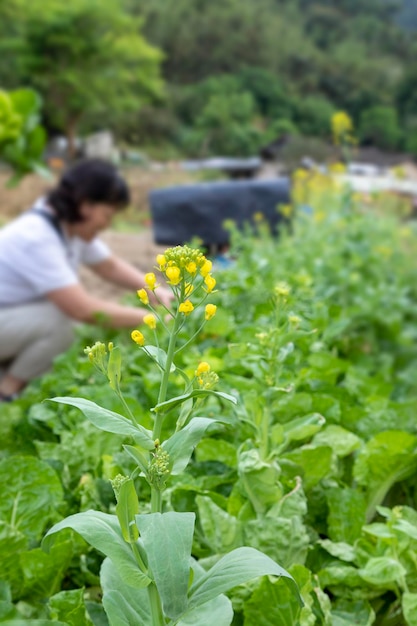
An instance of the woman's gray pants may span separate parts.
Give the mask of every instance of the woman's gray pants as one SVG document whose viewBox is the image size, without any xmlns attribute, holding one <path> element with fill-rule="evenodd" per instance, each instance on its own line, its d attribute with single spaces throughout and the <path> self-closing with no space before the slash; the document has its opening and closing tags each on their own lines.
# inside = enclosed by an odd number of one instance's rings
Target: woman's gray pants
<svg viewBox="0 0 417 626">
<path fill-rule="evenodd" d="M 26 382 L 46 372 L 50 367 L 55 357 L 68 349 L 73 340 L 73 332 L 74 322 L 63 313 L 53 304 L 47 301 L 42 301 L 11 307 L 0 307 L 0 375 L 8 374 Z"/>
</svg>

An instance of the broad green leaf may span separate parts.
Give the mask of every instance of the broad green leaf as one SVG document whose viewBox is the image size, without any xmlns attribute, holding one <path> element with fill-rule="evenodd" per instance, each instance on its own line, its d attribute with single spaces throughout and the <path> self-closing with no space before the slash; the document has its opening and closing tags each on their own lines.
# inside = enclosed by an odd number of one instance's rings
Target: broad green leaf
<svg viewBox="0 0 417 626">
<path fill-rule="evenodd" d="M 386 557 L 375 557 L 369 559 L 365 566 L 358 571 L 362 579 L 366 582 L 376 586 L 392 588 L 392 586 L 397 584 L 399 579 L 405 576 L 406 571 L 400 562 L 392 558 Z"/>
<path fill-rule="evenodd" d="M 145 457 L 145 455 L 136 447 L 131 446 L 126 444 L 127 445 L 123 445 L 124 450 L 130 455 L 140 468 L 145 475 L 148 469 L 149 459 Z"/>
<path fill-rule="evenodd" d="M 203 417 L 195 417 L 181 430 L 175 433 L 161 445 L 167 453 L 168 452 L 170 458 L 171 474 L 181 474 L 187 466 L 195 447 L 204 435 L 209 426 L 216 423 L 216 420 Z"/>
<path fill-rule="evenodd" d="M 203 577 L 192 585 L 189 592 L 189 608 L 199 606 L 234 587 L 260 576 L 269 575 L 285 577 L 294 584 L 294 594 L 299 598 L 297 587 L 294 580 L 289 573 L 264 554 L 252 548 L 246 547 L 241 547 L 227 554 L 218 561 Z"/>
<path fill-rule="evenodd" d="M 120 348 L 116 347 L 109 351 L 108 365 L 107 370 L 107 374 L 111 388 L 114 390 L 118 390 L 121 379 L 121 353 Z"/>
<path fill-rule="evenodd" d="M 321 415 L 317 413 L 313 413 L 302 417 L 294 419 L 282 426 L 286 441 L 300 441 L 311 437 L 323 427 L 326 422 L 325 418 Z"/>
<path fill-rule="evenodd" d="M 366 520 L 366 500 L 363 494 L 357 489 L 346 487 L 347 488 L 331 487 L 325 490 L 329 509 L 328 520 L 328 532 L 331 539 L 336 542 L 345 542 L 351 545 L 361 534 L 363 525 Z"/>
<path fill-rule="evenodd" d="M 152 622 L 149 604 L 148 588 L 135 589 L 125 583 L 122 579 L 109 558 L 105 558 L 101 566 L 100 575 L 100 581 L 103 592 L 103 605 L 109 620 L 109 626 L 149 626 Z"/>
<path fill-rule="evenodd" d="M 0 492 L 2 496 L 0 500 L 0 518 L 9 524 L 14 530 L 22 532 L 31 539 L 39 539 L 49 521 L 58 517 L 56 512 L 62 501 L 63 497 L 62 486 L 55 471 L 45 462 L 29 456 L 25 457 L 14 456 L 0 460 Z"/>
<path fill-rule="evenodd" d="M 322 540 L 317 541 L 328 553 L 337 558 L 343 561 L 350 562 L 355 561 L 356 557 L 356 553 L 354 547 L 346 543 L 340 542 L 333 542 L 327 539 Z"/>
<path fill-rule="evenodd" d="M 314 437 L 313 444 L 318 445 L 326 445 L 332 448 L 336 455 L 340 457 L 344 457 L 347 456 L 356 450 L 360 448 L 362 442 L 360 438 L 353 433 L 338 425 L 329 425 Z"/>
<path fill-rule="evenodd" d="M 47 550 L 50 543 L 50 536 L 65 528 L 71 528 L 83 537 L 90 545 L 110 558 L 122 579 L 126 584 L 139 589 L 148 585 L 152 580 L 139 569 L 130 547 L 123 538 L 118 521 L 117 516 L 91 510 L 72 515 L 58 523 L 49 530 L 42 543 L 42 547 Z"/>
<path fill-rule="evenodd" d="M 190 564 L 195 518 L 194 513 L 186 513 L 168 512 L 163 514 L 157 513 L 136 516 L 136 520 L 147 556 L 149 566 L 160 596 L 165 614 L 173 620 L 178 619 L 187 607 L 187 592 L 190 573 Z"/>
<path fill-rule="evenodd" d="M 294 515 L 290 517 L 274 516 L 269 514 L 253 519 L 246 520 L 243 524 L 244 538 L 244 544 L 257 549 L 261 552 L 267 554 L 273 559 L 282 563 L 284 567 L 288 567 L 295 562 L 305 562 L 307 555 L 310 542 L 310 538 L 302 519 L 301 515 Z"/>
<path fill-rule="evenodd" d="M 166 368 L 167 355 L 165 351 L 158 347 L 151 345 L 147 345 L 142 348 L 144 352 L 153 358 L 163 372 Z M 173 373 L 176 369 L 174 363 L 171 363 L 170 369 L 170 373 Z"/>
<path fill-rule="evenodd" d="M 229 514 L 214 503 L 210 497 L 204 496 L 197 496 L 196 500 L 199 512 L 199 520 L 203 530 L 205 540 L 210 546 L 212 552 L 220 554 L 229 552 L 232 549 L 242 544 L 242 532 L 241 523 L 233 516 Z"/>
<path fill-rule="evenodd" d="M 84 599 L 84 589 L 77 589 L 75 590 L 61 591 L 50 598 L 48 604 L 50 616 L 53 619 L 57 621 L 61 620 L 68 624 L 68 626 L 92 626 L 92 623 L 87 614 Z"/>
<path fill-rule="evenodd" d="M 165 412 L 169 411 L 175 407 L 191 398 L 197 398 L 209 396 L 213 396 L 236 404 L 237 402 L 236 398 L 230 395 L 223 392 L 216 391 L 209 389 L 194 389 L 189 393 L 174 397 L 164 402 L 158 404 L 150 410 L 158 413 Z"/>
<path fill-rule="evenodd" d="M 267 463 L 262 461 L 257 450 L 251 449 L 240 453 L 238 459 L 238 472 L 242 486 L 247 496 L 255 510 L 259 515 L 264 514 L 269 507 L 280 500 L 282 496 L 282 487 L 279 481 L 280 471 L 278 467 L 275 463 Z"/>
<path fill-rule="evenodd" d="M 412 475 L 417 469 L 417 437 L 406 432 L 393 430 L 379 433 L 368 442 L 359 453 L 354 466 L 354 477 L 359 485 L 363 485 L 368 494 L 367 521 L 371 520 L 378 505 L 382 503 L 389 489 L 396 483 Z"/>
<path fill-rule="evenodd" d="M 349 600 L 341 599 L 335 603 L 334 607 L 331 613 L 332 617 L 331 626 L 351 626 L 355 625 L 362 626 L 372 626 L 375 622 L 375 613 L 370 604 L 365 600 Z"/>
<path fill-rule="evenodd" d="M 16 555 L 24 553 L 28 543 L 28 538 L 22 533 L 14 529 L 7 523 L 0 521 L 0 551 L 1 573 L 1 578 L 7 581 L 10 586 L 13 596 L 17 597 L 22 594 L 24 584 L 23 573 L 20 560 Z"/>
<path fill-rule="evenodd" d="M 119 522 L 124 540 L 129 543 L 133 543 L 139 538 L 139 533 L 135 521 L 135 517 L 139 512 L 139 504 L 137 495 L 133 480 L 129 478 L 121 484 L 117 499 L 116 512 Z"/>
<path fill-rule="evenodd" d="M 20 553 L 20 561 L 22 570 L 25 596 L 29 596 L 33 599 L 38 598 L 43 599 L 49 597 L 58 591 L 77 550 L 72 533 L 69 531 L 62 533 L 56 537 L 51 546 L 49 552 L 45 553 L 41 548 L 36 548 Z"/>
<path fill-rule="evenodd" d="M 302 623 L 309 626 L 314 626 L 315 619 L 311 612 L 311 609 L 307 609 L 309 614 L 309 619 L 302 622 L 299 620 L 301 608 L 294 591 L 282 580 L 272 580 L 264 576 L 248 600 L 244 604 L 244 622 L 245 626 L 290 626 Z"/>
<path fill-rule="evenodd" d="M 327 446 L 322 446 L 306 445 L 285 454 L 285 458 L 291 460 L 302 468 L 303 472 L 303 485 L 307 490 L 315 486 L 324 478 L 332 472 L 332 449 Z"/>
<path fill-rule="evenodd" d="M 201 441 L 196 450 L 196 458 L 198 462 L 211 461 L 217 461 L 226 465 L 234 469 L 237 465 L 237 453 L 236 446 L 222 439 L 218 439 L 206 438 Z"/>
<path fill-rule="evenodd" d="M 417 626 L 417 593 L 404 592 L 402 598 L 402 608 L 404 617 L 408 626 Z"/>
<path fill-rule="evenodd" d="M 98 428 L 111 433 L 133 437 L 136 442 L 146 450 L 151 450 L 155 447 L 151 432 L 137 424 L 133 424 L 130 420 L 119 414 L 99 406 L 93 402 L 82 398 L 62 397 L 51 398 L 51 401 L 76 407 L 81 410 L 88 419 Z"/>
<path fill-rule="evenodd" d="M 228 626 L 232 623 L 233 617 L 233 610 L 231 601 L 225 595 L 220 595 L 204 604 L 189 611 L 187 610 L 186 614 L 181 617 L 176 626 L 207 626 L 208 622 L 217 626 Z M 205 571 L 198 562 L 192 559 L 191 564 L 195 581 L 199 580 L 205 573 Z"/>
</svg>

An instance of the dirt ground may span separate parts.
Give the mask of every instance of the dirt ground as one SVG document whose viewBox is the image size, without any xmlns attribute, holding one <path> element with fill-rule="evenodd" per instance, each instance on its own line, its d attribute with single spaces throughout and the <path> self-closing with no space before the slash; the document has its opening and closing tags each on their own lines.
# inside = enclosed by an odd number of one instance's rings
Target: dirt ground
<svg viewBox="0 0 417 626">
<path fill-rule="evenodd" d="M 113 252 L 131 263 L 143 271 L 152 271 L 157 254 L 164 251 L 165 247 L 154 244 L 152 227 L 148 202 L 148 193 L 154 188 L 192 182 L 191 174 L 181 171 L 177 165 L 173 164 L 167 167 L 161 167 L 155 171 L 131 168 L 124 173 L 130 187 L 132 198 L 131 207 L 116 218 L 116 229 L 104 232 L 100 237 L 109 245 Z M 6 173 L 0 171 L 0 226 L 29 208 L 37 198 L 43 195 L 54 183 L 54 179 L 48 180 L 35 175 L 31 175 L 24 178 L 17 187 L 11 189 L 5 188 L 8 177 Z M 102 280 L 89 270 L 83 268 L 80 273 L 81 280 L 91 294 L 117 301 L 127 292 Z"/>
</svg>

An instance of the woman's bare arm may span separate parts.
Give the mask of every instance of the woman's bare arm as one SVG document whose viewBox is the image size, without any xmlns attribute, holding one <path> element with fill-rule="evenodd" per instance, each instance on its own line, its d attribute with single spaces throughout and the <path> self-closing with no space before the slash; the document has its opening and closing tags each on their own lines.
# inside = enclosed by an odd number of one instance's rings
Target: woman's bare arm
<svg viewBox="0 0 417 626">
<path fill-rule="evenodd" d="M 52 291 L 47 294 L 48 299 L 52 302 L 66 315 L 76 321 L 94 324 L 101 323 L 113 327 L 129 327 L 133 328 L 143 322 L 144 315 L 148 312 L 145 309 L 125 306 L 92 296 L 79 284 Z"/>
</svg>

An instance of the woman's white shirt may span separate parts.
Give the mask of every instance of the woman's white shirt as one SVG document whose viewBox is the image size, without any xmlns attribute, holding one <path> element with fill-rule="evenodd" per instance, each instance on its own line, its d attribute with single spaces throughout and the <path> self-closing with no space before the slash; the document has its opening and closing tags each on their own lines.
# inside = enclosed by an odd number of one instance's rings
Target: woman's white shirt
<svg viewBox="0 0 417 626">
<path fill-rule="evenodd" d="M 64 232 L 60 234 L 49 221 L 35 210 L 30 210 L 0 229 L 0 307 L 17 305 L 44 299 L 49 292 L 79 283 L 78 270 L 80 264 L 94 265 L 108 258 L 111 254 L 106 244 L 98 238 L 88 242 L 76 237 L 67 237 Z M 43 206 L 39 210 L 46 210 Z"/>
</svg>

